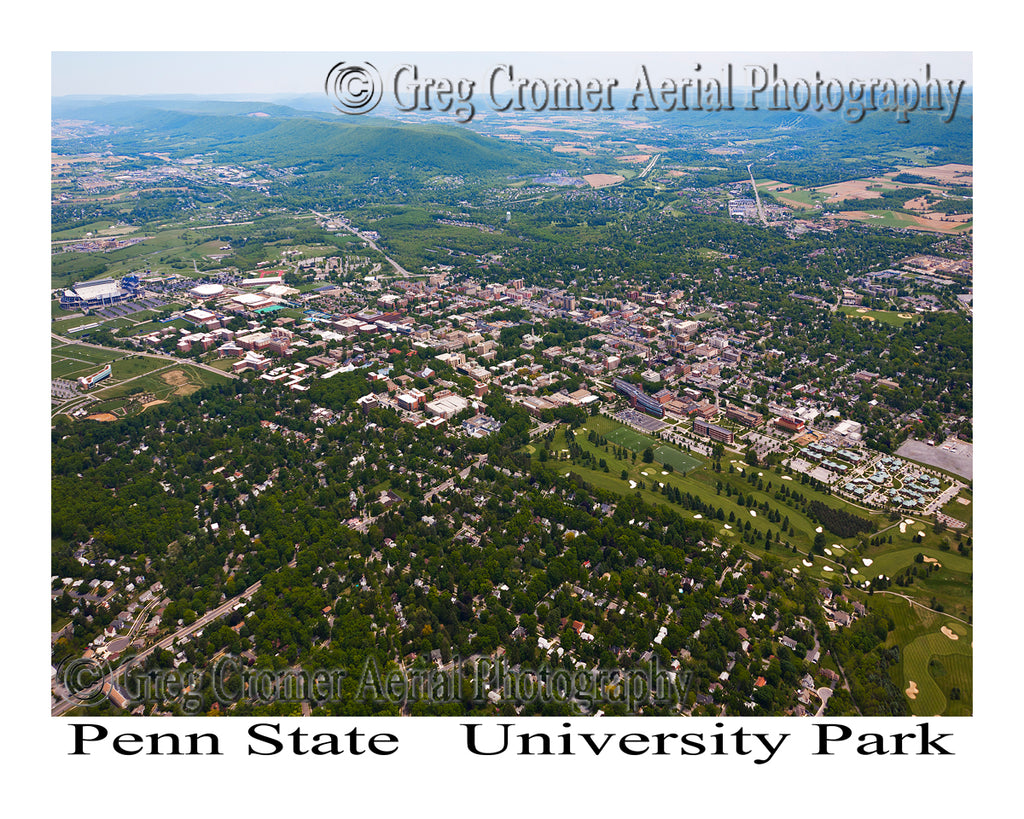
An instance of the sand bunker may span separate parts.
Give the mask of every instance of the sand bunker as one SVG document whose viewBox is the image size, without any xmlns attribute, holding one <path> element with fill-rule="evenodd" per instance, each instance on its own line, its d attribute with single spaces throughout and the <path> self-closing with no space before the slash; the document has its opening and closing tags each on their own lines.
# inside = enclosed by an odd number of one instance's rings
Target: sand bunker
<svg viewBox="0 0 1024 819">
<path fill-rule="evenodd" d="M 791 480 L 793 479 L 789 476 L 782 476 L 782 480 Z"/>
<path fill-rule="evenodd" d="M 727 524 L 724 524 L 724 528 L 727 530 L 731 530 L 732 529 L 731 525 Z"/>
<path fill-rule="evenodd" d="M 901 533 L 905 533 L 906 531 L 906 524 L 902 522 L 899 525 L 899 529 Z"/>
<path fill-rule="evenodd" d="M 925 533 L 924 532 L 919 530 L 917 533 L 919 536 L 923 538 L 925 535 Z"/>
<path fill-rule="evenodd" d="M 695 514 L 694 517 L 694 519 L 702 519 L 702 515 L 700 514 Z"/>
<path fill-rule="evenodd" d="M 923 556 L 923 562 L 928 563 L 934 563 L 937 567 L 941 568 L 941 563 L 935 558 L 928 556 Z"/>
<path fill-rule="evenodd" d="M 947 637 L 952 640 L 958 640 L 959 636 L 949 628 L 945 626 L 940 628 L 941 633 Z"/>
<path fill-rule="evenodd" d="M 850 573 L 854 575 L 859 574 L 858 570 L 855 568 L 850 568 Z"/>
<path fill-rule="evenodd" d="M 816 533 L 821 533 L 823 530 L 822 526 L 818 526 L 815 530 Z"/>
<path fill-rule="evenodd" d="M 918 692 L 918 688 L 916 682 L 910 679 L 909 685 L 905 692 L 908 698 L 912 700 L 916 699 L 916 696 Z"/>
<path fill-rule="evenodd" d="M 807 567 L 811 567 L 813 564 L 805 559 L 802 560 L 803 565 Z"/>
<path fill-rule="evenodd" d="M 873 564 L 873 560 L 869 558 L 862 558 L 862 562 L 865 566 L 869 567 Z"/>
<path fill-rule="evenodd" d="M 834 571 L 832 567 L 827 565 L 823 566 L 823 568 L 824 572 L 830 572 Z"/>
<path fill-rule="evenodd" d="M 829 556 L 832 556 L 833 553 L 832 552 L 830 549 L 826 548 L 825 550 L 824 548 L 824 553 Z"/>
<path fill-rule="evenodd" d="M 755 510 L 749 510 L 752 517 L 756 517 L 757 515 Z"/>
</svg>

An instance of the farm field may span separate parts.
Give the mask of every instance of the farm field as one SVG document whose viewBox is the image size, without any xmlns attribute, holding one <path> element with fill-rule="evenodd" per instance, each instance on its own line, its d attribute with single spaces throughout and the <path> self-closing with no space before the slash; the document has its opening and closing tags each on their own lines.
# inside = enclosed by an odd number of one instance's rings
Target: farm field
<svg viewBox="0 0 1024 819">
<path fill-rule="evenodd" d="M 843 210 L 843 203 L 848 200 L 864 200 L 881 199 L 883 192 L 891 192 L 911 188 L 929 192 L 935 198 L 941 197 L 952 188 L 972 187 L 973 183 L 973 166 L 950 164 L 932 167 L 909 166 L 877 176 L 865 177 L 813 188 L 802 187 L 777 180 L 763 179 L 756 180 L 758 191 L 797 211 L 824 210 L 835 212 L 834 218 L 880 225 L 886 227 L 954 234 L 972 230 L 973 221 L 970 213 L 954 215 L 930 211 L 924 201 L 925 196 L 907 203 L 907 207 L 921 212 L 913 214 L 881 208 L 877 210 Z M 894 178 L 901 173 L 920 177 L 921 181 L 905 182 Z M 914 149 L 907 149 L 905 158 L 911 161 L 920 158 Z"/>
<path fill-rule="evenodd" d="M 865 222 L 893 228 L 902 228 L 912 230 L 924 230 L 942 233 L 960 233 L 968 231 L 972 228 L 973 224 L 971 220 L 961 221 L 953 221 L 961 217 L 945 217 L 945 219 L 930 219 L 895 211 L 866 211 L 853 210 L 839 212 L 834 215 L 835 219 Z"/>
</svg>

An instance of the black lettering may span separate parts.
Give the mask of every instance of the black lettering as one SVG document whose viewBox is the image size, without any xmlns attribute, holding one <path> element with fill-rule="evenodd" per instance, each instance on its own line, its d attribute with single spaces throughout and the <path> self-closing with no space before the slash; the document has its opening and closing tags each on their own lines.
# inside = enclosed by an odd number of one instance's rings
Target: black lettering
<svg viewBox="0 0 1024 819">
<path fill-rule="evenodd" d="M 97 724 L 81 723 L 72 725 L 74 730 L 75 738 L 74 751 L 68 755 L 90 755 L 84 749 L 84 742 L 90 742 L 101 741 L 108 735 L 108 731 L 102 726 Z M 96 733 L 95 737 L 85 737 L 85 728 L 93 729 Z"/>
<path fill-rule="evenodd" d="M 497 755 L 505 752 L 508 748 L 509 734 L 509 728 L 513 726 L 510 724 L 498 724 L 503 731 L 503 744 L 499 751 L 482 751 L 478 749 L 476 741 L 476 730 L 481 724 L 462 724 L 467 730 L 466 742 L 467 741 L 467 750 L 476 755 Z"/>
<path fill-rule="evenodd" d="M 648 749 L 646 746 L 650 742 L 650 738 L 645 735 L 637 733 L 631 733 L 622 736 L 619 742 L 620 750 L 624 753 L 630 755 L 642 755 L 647 753 Z M 632 750 L 628 747 L 628 743 L 643 743 L 644 747 L 639 750 Z"/>
<path fill-rule="evenodd" d="M 928 737 L 930 726 L 927 722 L 920 724 L 922 730 L 921 743 L 921 755 L 931 755 L 932 751 L 929 749 L 934 748 L 937 753 L 941 755 L 954 755 L 954 753 L 937 744 L 939 741 L 953 735 L 946 733 L 940 734 L 934 739 L 929 740 Z"/>
<path fill-rule="evenodd" d="M 394 753 L 398 750 L 398 740 L 397 736 L 386 733 L 382 733 L 371 736 L 368 741 L 369 749 L 373 754 L 380 755 L 390 755 Z M 395 747 L 389 749 L 377 747 L 379 743 L 393 744 Z"/>
<path fill-rule="evenodd" d="M 840 724 L 831 724 L 823 723 L 816 726 L 818 730 L 818 749 L 814 755 L 833 755 L 828 749 L 829 742 L 840 742 L 849 739 L 852 735 L 852 730 L 845 726 Z M 831 728 L 838 728 L 841 733 L 839 737 L 831 738 L 828 735 Z"/>
<path fill-rule="evenodd" d="M 253 746 L 250 742 L 248 749 L 248 755 L 274 755 L 281 752 L 283 748 L 283 743 L 271 736 L 266 736 L 260 733 L 259 729 L 264 728 L 270 728 L 276 735 L 280 730 L 280 726 L 276 724 L 266 723 L 258 723 L 249 727 L 248 731 L 249 737 L 269 744 L 275 749 L 271 751 L 266 751 L 254 750 Z"/>
</svg>

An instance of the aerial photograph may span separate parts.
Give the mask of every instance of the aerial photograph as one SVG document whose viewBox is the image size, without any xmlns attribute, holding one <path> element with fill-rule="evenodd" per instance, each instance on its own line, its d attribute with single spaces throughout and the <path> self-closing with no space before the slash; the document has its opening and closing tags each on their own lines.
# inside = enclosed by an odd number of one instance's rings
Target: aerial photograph
<svg viewBox="0 0 1024 819">
<path fill-rule="evenodd" d="M 673 53 L 509 52 L 177 53 L 54 51 L 50 121 L 50 713 L 57 717 L 171 716 L 310 717 L 954 717 L 974 714 L 973 83 L 970 52 Z M 267 78 L 264 90 L 234 90 L 230 78 Z"/>
</svg>

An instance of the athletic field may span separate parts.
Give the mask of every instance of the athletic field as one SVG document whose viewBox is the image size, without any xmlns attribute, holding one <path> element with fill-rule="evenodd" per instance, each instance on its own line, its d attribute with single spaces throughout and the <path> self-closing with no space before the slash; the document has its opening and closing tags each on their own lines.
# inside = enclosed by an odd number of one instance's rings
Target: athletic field
<svg viewBox="0 0 1024 819">
<path fill-rule="evenodd" d="M 662 464 L 671 465 L 676 472 L 686 473 L 696 468 L 703 462 L 671 446 L 662 445 L 654 450 L 655 460 Z"/>
<path fill-rule="evenodd" d="M 653 449 L 656 461 L 663 464 L 671 465 L 675 471 L 682 473 L 689 472 L 704 462 L 677 449 L 662 443 L 656 439 L 625 426 L 618 427 L 602 434 L 611 442 L 638 453 L 649 447 Z"/>
</svg>

